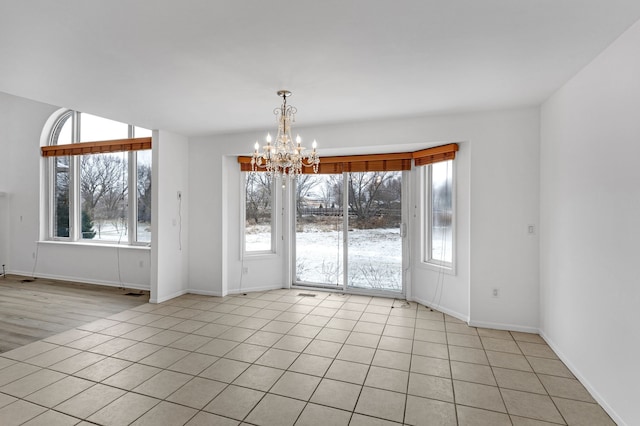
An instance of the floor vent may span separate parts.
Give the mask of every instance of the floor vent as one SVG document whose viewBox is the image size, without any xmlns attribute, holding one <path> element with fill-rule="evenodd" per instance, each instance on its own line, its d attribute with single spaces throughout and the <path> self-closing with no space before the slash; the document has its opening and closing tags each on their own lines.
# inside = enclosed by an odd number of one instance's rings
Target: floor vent
<svg viewBox="0 0 640 426">
<path fill-rule="evenodd" d="M 34 279 L 23 279 L 19 281 L 22 283 L 29 283 L 34 281 Z"/>
<path fill-rule="evenodd" d="M 316 297 L 316 294 L 310 293 L 298 293 L 298 296 L 305 297 Z"/>
</svg>

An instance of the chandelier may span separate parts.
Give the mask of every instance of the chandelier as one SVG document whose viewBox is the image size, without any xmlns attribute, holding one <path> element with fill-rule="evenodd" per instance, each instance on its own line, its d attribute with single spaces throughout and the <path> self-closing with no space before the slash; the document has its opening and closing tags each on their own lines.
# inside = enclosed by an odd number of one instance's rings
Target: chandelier
<svg viewBox="0 0 640 426">
<path fill-rule="evenodd" d="M 287 104 L 287 97 L 291 96 L 291 92 L 287 90 L 281 90 L 276 93 L 284 99 L 281 107 L 274 109 L 274 114 L 278 123 L 278 128 L 275 140 L 272 145 L 272 136 L 268 133 L 266 139 L 267 144 L 262 147 L 262 152 L 260 152 L 260 144 L 256 141 L 253 155 L 251 160 L 252 170 L 264 169 L 274 177 L 293 177 L 303 173 L 303 167 L 313 167 L 313 173 L 317 173 L 320 160 L 316 150 L 318 143 L 314 140 L 312 144 L 312 152 L 307 154 L 301 144 L 301 139 L 299 135 L 296 136 L 295 143 L 291 135 L 291 123 L 295 122 L 296 108 Z"/>
</svg>

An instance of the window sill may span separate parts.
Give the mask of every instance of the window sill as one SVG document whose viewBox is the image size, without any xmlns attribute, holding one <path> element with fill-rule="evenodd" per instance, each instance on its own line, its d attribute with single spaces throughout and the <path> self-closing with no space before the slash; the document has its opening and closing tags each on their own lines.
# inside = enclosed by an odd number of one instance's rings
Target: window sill
<svg viewBox="0 0 640 426">
<path fill-rule="evenodd" d="M 120 244 L 108 242 L 101 243 L 89 242 L 70 241 L 54 240 L 41 240 L 36 243 L 43 245 L 62 246 L 89 247 L 112 248 L 120 248 L 136 250 L 151 250 L 150 244 L 138 245 Z"/>
<path fill-rule="evenodd" d="M 442 273 L 447 275 L 456 276 L 456 270 L 455 265 L 451 266 L 446 266 L 422 261 L 419 264 L 420 269 L 426 270 L 430 270 L 435 272 Z"/>
</svg>

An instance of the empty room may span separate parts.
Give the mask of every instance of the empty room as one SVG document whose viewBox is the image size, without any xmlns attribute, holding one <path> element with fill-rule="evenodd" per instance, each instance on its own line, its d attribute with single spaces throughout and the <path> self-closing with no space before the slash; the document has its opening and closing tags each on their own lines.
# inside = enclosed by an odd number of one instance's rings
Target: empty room
<svg viewBox="0 0 640 426">
<path fill-rule="evenodd" d="M 485 0 L 205 1 L 0 1 L 0 425 L 12 425 L 633 425 L 640 424 L 638 397 L 640 340 L 638 272 L 632 266 L 639 257 L 640 159 L 640 2 L 628 0 Z"/>
</svg>

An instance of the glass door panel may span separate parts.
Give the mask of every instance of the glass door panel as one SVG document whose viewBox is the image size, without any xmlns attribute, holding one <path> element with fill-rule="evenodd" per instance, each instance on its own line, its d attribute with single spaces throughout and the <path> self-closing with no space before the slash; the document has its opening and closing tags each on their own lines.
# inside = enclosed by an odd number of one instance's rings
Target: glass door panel
<svg viewBox="0 0 640 426">
<path fill-rule="evenodd" d="M 295 188 L 295 271 L 294 282 L 298 284 L 343 287 L 344 278 L 343 257 L 344 259 L 343 230 L 344 219 L 342 202 L 343 184 L 343 175 L 318 175 L 306 174 L 298 176 Z"/>
<path fill-rule="evenodd" d="M 402 262 L 403 240 L 401 233 L 402 219 L 402 172 L 369 172 L 347 173 L 345 185 L 349 195 L 348 202 L 347 262 L 347 288 L 396 292 L 403 292 Z"/>
</svg>

